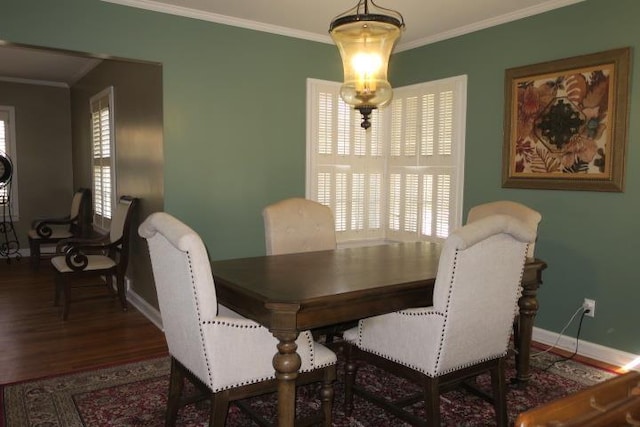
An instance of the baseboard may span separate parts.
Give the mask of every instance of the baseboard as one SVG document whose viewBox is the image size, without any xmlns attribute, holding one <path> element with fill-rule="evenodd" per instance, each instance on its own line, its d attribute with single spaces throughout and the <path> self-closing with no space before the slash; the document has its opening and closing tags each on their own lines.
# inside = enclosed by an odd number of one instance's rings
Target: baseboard
<svg viewBox="0 0 640 427">
<path fill-rule="evenodd" d="M 578 355 L 597 360 L 612 365 L 622 367 L 635 363 L 637 364 L 630 369 L 636 370 L 640 370 L 640 355 L 630 353 L 582 340 L 578 341 Z M 534 326 L 533 331 L 533 341 L 558 348 L 572 353 L 575 351 L 576 343 L 575 337 L 562 336 L 558 340 L 558 333 L 545 330 Z"/>
<path fill-rule="evenodd" d="M 161 317 L 159 310 L 151 305 L 128 286 L 127 293 L 127 301 L 137 309 L 155 325 L 161 330 L 163 330 L 162 322 Z"/>
</svg>

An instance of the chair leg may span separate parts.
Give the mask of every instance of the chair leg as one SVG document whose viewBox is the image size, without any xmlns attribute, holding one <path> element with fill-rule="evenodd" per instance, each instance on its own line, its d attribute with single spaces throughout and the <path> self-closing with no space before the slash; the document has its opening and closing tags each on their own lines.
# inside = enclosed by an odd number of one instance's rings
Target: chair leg
<svg viewBox="0 0 640 427">
<path fill-rule="evenodd" d="M 494 410 L 495 408 L 497 427 L 506 427 L 508 424 L 508 419 L 506 401 L 505 358 L 501 358 L 497 363 L 497 365 L 491 369 L 491 380 L 494 404 Z"/>
<path fill-rule="evenodd" d="M 332 427 L 332 416 L 334 393 L 333 384 L 336 378 L 336 369 L 334 364 L 333 366 L 324 368 L 324 374 L 321 392 L 321 404 L 324 420 L 324 427 Z"/>
<path fill-rule="evenodd" d="M 117 284 L 117 294 L 118 294 L 123 311 L 127 311 L 128 309 L 125 286 L 124 274 L 117 274 L 116 278 Z"/>
<path fill-rule="evenodd" d="M 54 306 L 59 306 L 60 304 L 60 298 L 62 290 L 62 287 L 61 278 L 59 274 L 57 274 L 54 279 Z"/>
<path fill-rule="evenodd" d="M 212 393 L 210 399 L 211 403 L 210 412 L 209 427 L 222 426 L 226 425 L 226 420 L 228 412 L 229 404 L 229 390 L 225 390 L 216 393 Z"/>
<path fill-rule="evenodd" d="M 426 377 L 424 385 L 424 391 L 426 419 L 426 423 L 427 427 L 439 427 L 441 422 L 440 409 L 440 400 L 439 381 L 437 377 L 436 378 Z"/>
<path fill-rule="evenodd" d="M 62 316 L 63 320 L 67 320 L 69 313 L 70 306 L 71 300 L 71 285 L 70 281 L 61 276 L 60 279 L 60 289 L 62 294 L 63 300 L 62 302 L 63 306 L 62 310 L 63 310 Z"/>
<path fill-rule="evenodd" d="M 345 378 L 344 385 L 345 383 L 344 407 L 345 415 L 350 416 L 353 410 L 353 387 L 355 383 L 357 365 L 353 359 L 354 346 L 350 343 L 346 343 L 344 348 L 345 360 Z"/>
<path fill-rule="evenodd" d="M 40 258 L 40 243 L 35 240 L 30 239 L 29 241 L 30 249 L 30 261 L 31 265 L 34 269 L 38 269 L 39 268 Z"/>
<path fill-rule="evenodd" d="M 180 400 L 184 386 L 184 368 L 171 356 L 171 366 L 167 408 L 165 418 L 165 427 L 171 427 L 175 426 L 180 405 Z"/>
</svg>

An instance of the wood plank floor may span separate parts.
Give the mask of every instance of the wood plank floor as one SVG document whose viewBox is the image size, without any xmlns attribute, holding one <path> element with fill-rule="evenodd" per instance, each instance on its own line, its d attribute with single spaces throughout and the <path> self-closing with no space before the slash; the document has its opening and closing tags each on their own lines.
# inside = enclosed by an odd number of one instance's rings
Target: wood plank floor
<svg viewBox="0 0 640 427">
<path fill-rule="evenodd" d="M 60 307 L 53 307 L 53 270 L 45 261 L 37 272 L 30 269 L 28 257 L 9 263 L 0 258 L 0 384 L 3 384 L 99 367 L 168 354 L 164 335 L 158 328 L 132 306 L 124 313 L 116 299 L 101 299 L 79 302 L 72 305 L 69 318 L 66 322 L 61 320 Z"/>
</svg>

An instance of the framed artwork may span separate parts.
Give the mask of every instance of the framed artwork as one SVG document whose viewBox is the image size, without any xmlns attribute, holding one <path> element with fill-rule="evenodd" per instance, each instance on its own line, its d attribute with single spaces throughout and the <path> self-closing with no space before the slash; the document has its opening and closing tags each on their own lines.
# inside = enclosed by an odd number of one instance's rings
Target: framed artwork
<svg viewBox="0 0 640 427">
<path fill-rule="evenodd" d="M 505 97 L 503 164 L 503 187 L 516 188 L 606 191 L 623 192 L 625 155 L 627 131 L 630 65 L 631 48 L 622 48 L 598 53 L 509 69 L 505 72 Z"/>
</svg>

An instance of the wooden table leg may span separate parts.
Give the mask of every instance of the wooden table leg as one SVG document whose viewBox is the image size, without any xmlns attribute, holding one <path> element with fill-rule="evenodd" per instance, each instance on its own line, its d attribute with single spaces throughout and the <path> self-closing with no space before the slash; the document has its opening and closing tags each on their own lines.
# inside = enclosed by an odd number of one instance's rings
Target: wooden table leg
<svg viewBox="0 0 640 427">
<path fill-rule="evenodd" d="M 286 305 L 282 306 L 278 304 L 267 304 L 267 308 L 271 309 L 272 321 L 272 326 L 270 329 L 273 334 L 279 341 L 277 348 L 278 352 L 274 355 L 272 363 L 275 370 L 276 379 L 278 380 L 278 427 L 293 427 L 295 423 L 295 412 L 296 380 L 299 374 L 299 370 L 301 366 L 301 360 L 300 356 L 297 352 L 297 347 L 296 340 L 298 336 L 298 332 L 296 328 L 296 321 L 297 309 L 291 311 L 292 306 Z"/>
<path fill-rule="evenodd" d="M 545 262 L 535 261 L 526 265 L 522 281 L 522 286 L 523 290 L 522 295 L 518 302 L 519 308 L 519 312 L 515 345 L 516 349 L 516 375 L 515 382 L 523 386 L 527 383 L 531 376 L 529 372 L 530 351 L 534 321 L 539 307 L 537 297 L 537 291 L 542 282 L 541 275 L 543 270 L 546 266 Z"/>
</svg>

